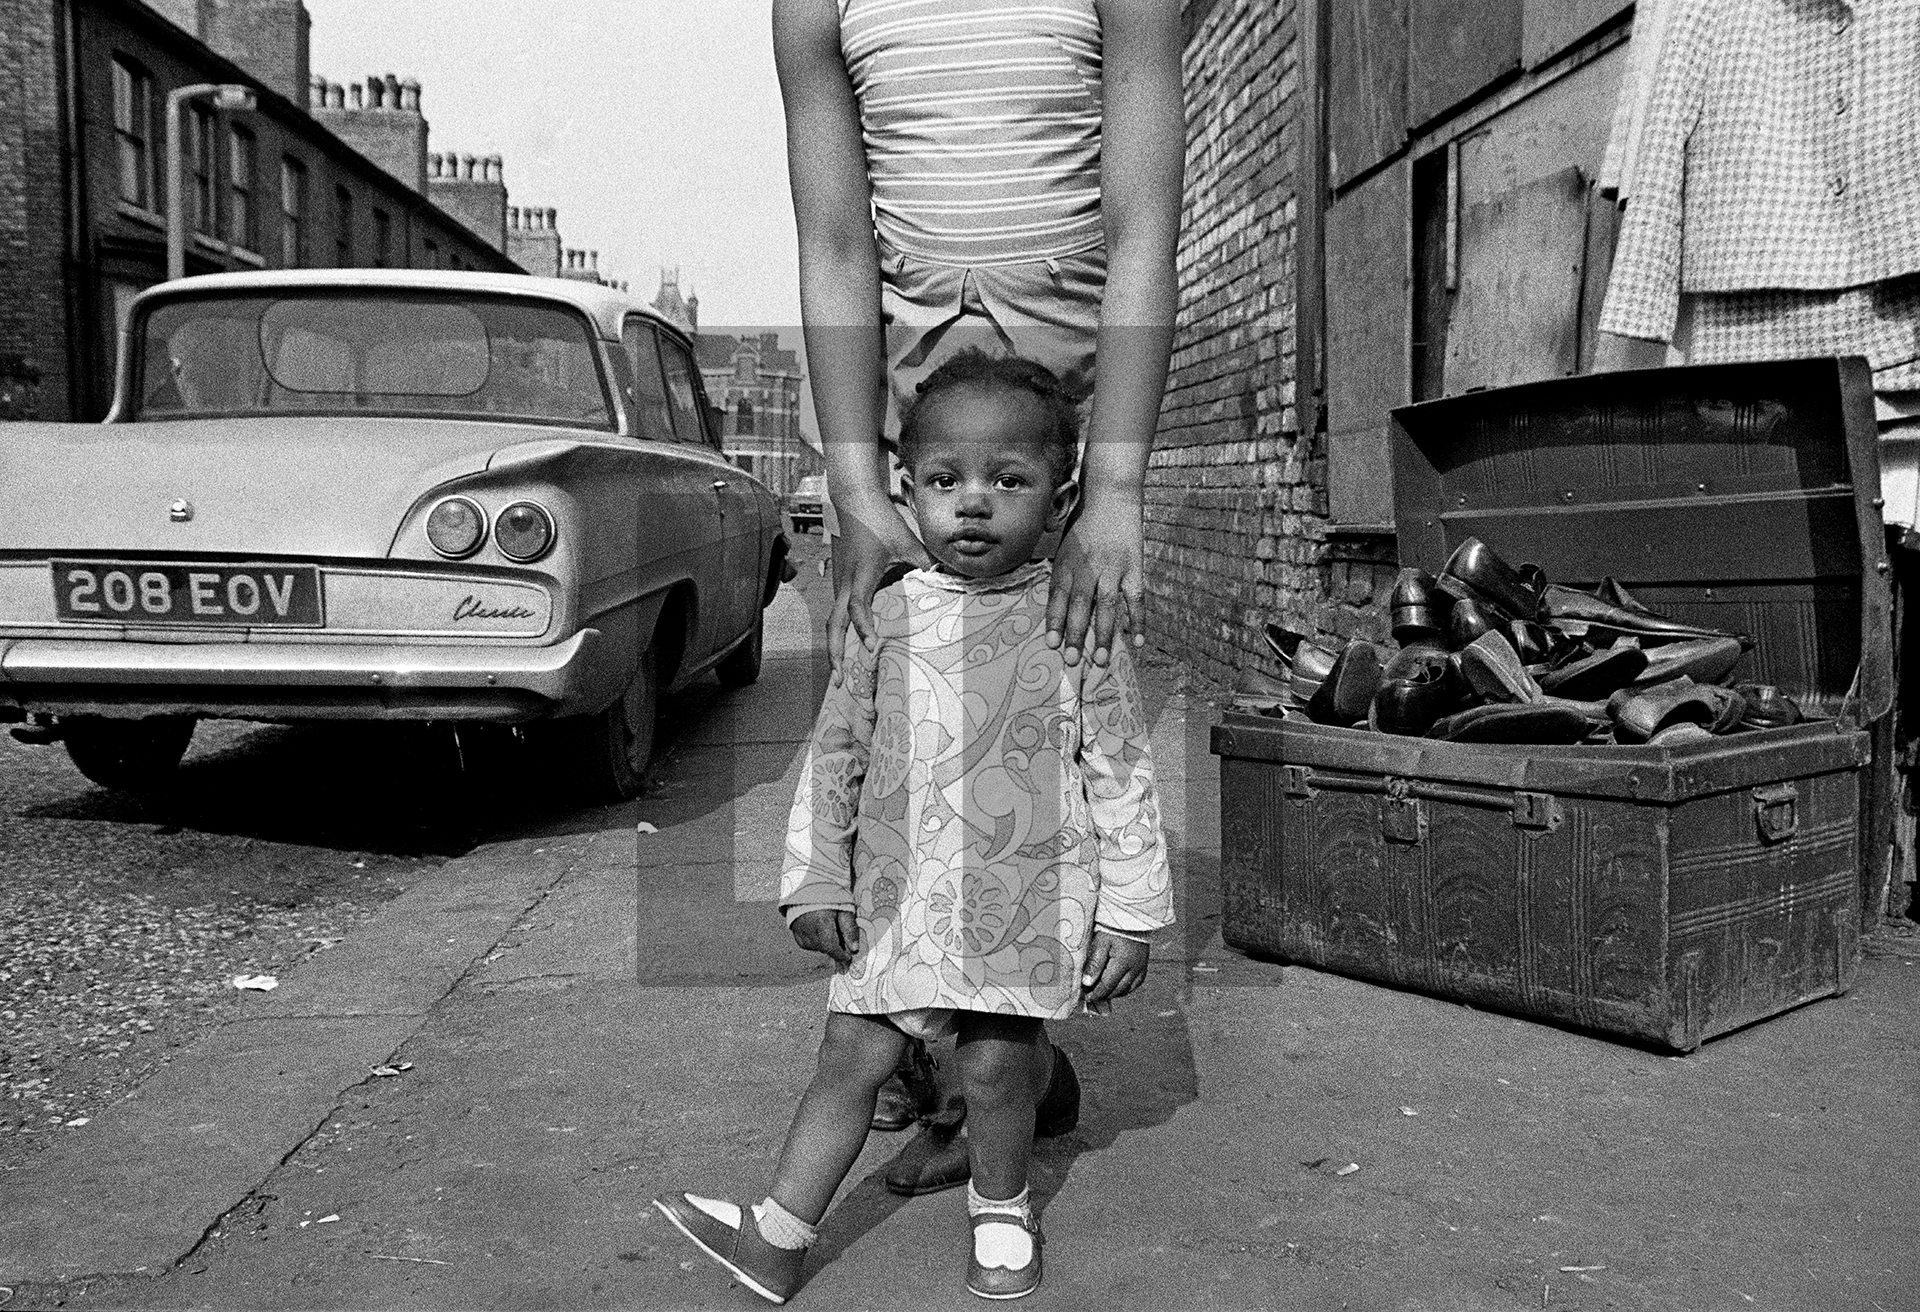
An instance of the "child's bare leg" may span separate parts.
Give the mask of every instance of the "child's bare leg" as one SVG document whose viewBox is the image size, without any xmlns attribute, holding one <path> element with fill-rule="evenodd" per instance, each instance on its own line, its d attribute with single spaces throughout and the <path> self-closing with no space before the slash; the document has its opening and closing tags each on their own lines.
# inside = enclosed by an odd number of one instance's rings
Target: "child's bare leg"
<svg viewBox="0 0 1920 1312">
<path fill-rule="evenodd" d="M 1035 1126 L 1035 1108 L 1051 1072 L 1052 1052 L 1042 1021 L 1032 1018 L 961 1012 L 956 1054 L 966 1101 L 973 1186 L 978 1195 L 992 1199 L 1011 1199 L 1025 1190 Z"/>
<path fill-rule="evenodd" d="M 770 1194 L 780 1205 L 810 1225 L 817 1225 L 866 1141 L 878 1090 L 895 1068 L 907 1038 L 882 1018 L 835 1012 L 828 1015 L 815 1075 L 793 1116 Z"/>
</svg>

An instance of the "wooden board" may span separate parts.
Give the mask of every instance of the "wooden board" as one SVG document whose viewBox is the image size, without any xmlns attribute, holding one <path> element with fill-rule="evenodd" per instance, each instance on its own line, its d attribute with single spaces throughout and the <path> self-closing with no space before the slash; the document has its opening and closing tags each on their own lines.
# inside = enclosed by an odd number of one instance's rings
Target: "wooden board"
<svg viewBox="0 0 1920 1312">
<path fill-rule="evenodd" d="M 1409 0 L 1408 17 L 1407 128 L 1417 129 L 1480 94 L 1521 68 L 1522 0 Z"/>
<path fill-rule="evenodd" d="M 1399 149 L 1405 139 L 1407 68 L 1407 0 L 1333 0 L 1328 14 L 1329 146 L 1329 176 L 1336 190 L 1371 169 Z"/>
<path fill-rule="evenodd" d="M 1582 275 L 1585 264 L 1588 184 L 1580 169 L 1570 168 L 1463 210 L 1460 221 L 1460 283 L 1446 332 L 1445 391 L 1452 395 L 1477 387 L 1497 387 L 1563 376 L 1577 372 Z"/>
<path fill-rule="evenodd" d="M 1388 411 L 1410 400 L 1410 260 L 1408 163 L 1401 159 L 1331 204 L 1326 218 L 1326 372 L 1328 412 L 1330 509 L 1336 524 L 1375 527 L 1392 524 L 1392 488 L 1386 430 Z"/>
<path fill-rule="evenodd" d="M 1532 69 L 1590 35 L 1632 6 L 1632 0 L 1523 0 L 1523 24 L 1522 57 L 1525 67 Z"/>
</svg>

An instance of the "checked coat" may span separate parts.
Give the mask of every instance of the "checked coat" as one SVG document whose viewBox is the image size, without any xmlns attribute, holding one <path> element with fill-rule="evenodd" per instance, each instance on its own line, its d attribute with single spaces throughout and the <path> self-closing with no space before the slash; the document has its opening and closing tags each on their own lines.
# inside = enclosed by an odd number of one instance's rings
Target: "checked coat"
<svg viewBox="0 0 1920 1312">
<path fill-rule="evenodd" d="M 1653 340 L 1673 340 L 1683 291 L 1690 301 L 1690 358 L 1695 362 L 1857 352 L 1883 371 L 1920 359 L 1920 74 L 1920 0 L 1677 0 L 1656 71 L 1602 321 L 1605 332 Z"/>
</svg>

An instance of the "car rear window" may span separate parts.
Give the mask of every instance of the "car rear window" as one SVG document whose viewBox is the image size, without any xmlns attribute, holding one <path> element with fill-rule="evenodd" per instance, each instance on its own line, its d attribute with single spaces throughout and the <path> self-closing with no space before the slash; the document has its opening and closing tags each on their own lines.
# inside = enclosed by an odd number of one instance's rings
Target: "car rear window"
<svg viewBox="0 0 1920 1312">
<path fill-rule="evenodd" d="M 571 310 L 516 298 L 355 292 L 350 294 L 267 294 L 161 302 L 146 315 L 138 344 L 134 390 L 138 418 L 350 413 L 498 419 L 613 430 L 615 423 L 587 320 Z"/>
</svg>

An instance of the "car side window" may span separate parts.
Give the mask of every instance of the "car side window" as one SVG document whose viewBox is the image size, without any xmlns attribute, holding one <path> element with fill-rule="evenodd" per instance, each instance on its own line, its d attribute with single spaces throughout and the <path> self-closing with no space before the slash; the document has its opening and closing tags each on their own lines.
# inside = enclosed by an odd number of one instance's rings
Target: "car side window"
<svg viewBox="0 0 1920 1312">
<path fill-rule="evenodd" d="M 636 424 L 636 436 L 657 440 L 674 440 L 674 419 L 661 366 L 657 336 L 651 325 L 636 316 L 626 319 L 623 330 L 623 346 L 633 379 L 630 393 Z"/>
<path fill-rule="evenodd" d="M 676 430 L 684 441 L 717 447 L 705 422 L 698 380 L 690 355 L 678 342 L 665 338 L 660 345 L 668 398 Z"/>
</svg>

